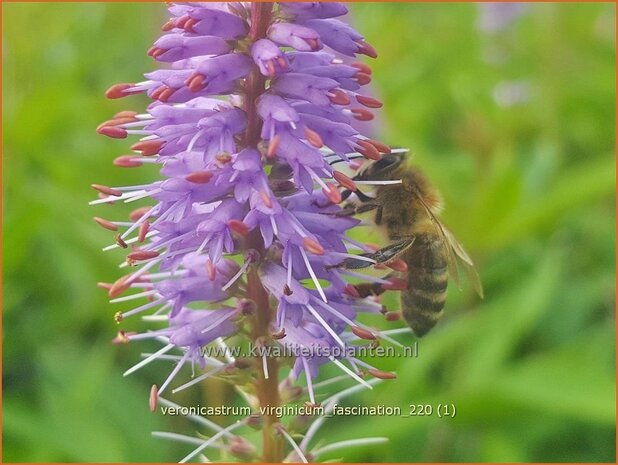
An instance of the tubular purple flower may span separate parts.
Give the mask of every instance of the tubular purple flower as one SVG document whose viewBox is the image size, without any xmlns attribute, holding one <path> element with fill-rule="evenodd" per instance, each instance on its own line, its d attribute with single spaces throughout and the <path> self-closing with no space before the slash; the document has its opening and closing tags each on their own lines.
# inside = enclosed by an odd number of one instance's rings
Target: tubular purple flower
<svg viewBox="0 0 618 465">
<path fill-rule="evenodd" d="M 319 34 L 312 29 L 307 27 L 289 23 L 275 23 L 268 30 L 268 37 L 273 41 L 284 46 L 289 46 L 301 51 L 315 51 L 322 48 Z"/>
<path fill-rule="evenodd" d="M 317 404 L 313 381 L 324 364 L 333 363 L 346 377 L 365 387 L 372 387 L 363 377 L 365 373 L 382 373 L 357 358 L 355 343 L 378 344 L 380 339 L 395 342 L 385 334 L 361 324 L 356 317 L 362 312 L 381 318 L 384 310 L 376 297 L 363 297 L 357 288 L 364 283 L 383 290 L 394 287 L 392 279 L 367 276 L 338 267 L 347 257 L 376 263 L 358 254 L 372 249 L 350 238 L 347 233 L 361 222 L 340 206 L 346 190 L 357 191 L 354 180 L 333 166 L 360 158 L 375 160 L 391 150 L 384 144 L 367 138 L 352 127 L 353 121 L 369 121 L 382 102 L 358 92 L 370 81 L 371 69 L 363 63 L 344 64 L 336 55 L 319 50 L 325 45 L 342 54 L 376 56 L 375 50 L 351 26 L 332 18 L 344 15 L 348 9 L 341 3 L 173 3 L 168 7 L 172 17 L 162 28 L 166 33 L 154 43 L 148 54 L 168 67 L 145 74 L 145 81 L 113 85 L 105 94 L 112 99 L 143 93 L 153 100 L 144 113 L 122 111 L 96 128 L 99 133 L 115 138 L 140 137 L 131 147 L 134 153 L 116 158 L 114 164 L 123 167 L 159 165 L 161 179 L 135 186 L 93 186 L 100 194 L 91 204 L 149 202 L 130 214 L 130 221 L 112 221 L 96 217 L 95 222 L 114 233 L 114 242 L 103 250 L 127 249 L 127 260 L 120 265 L 132 269 L 113 284 L 102 283 L 114 303 L 146 299 L 145 303 L 114 315 L 118 323 L 135 314 L 165 327 L 143 333 L 120 332 L 115 343 L 153 339 L 165 345 L 127 371 L 126 375 L 157 359 L 177 362 L 162 384 L 152 389 L 151 405 L 168 402 L 159 395 L 194 362 L 207 371 L 172 391 L 182 390 L 210 376 L 226 377 L 233 373 L 237 388 L 253 408 L 280 406 L 287 381 L 305 382 L 309 403 Z M 279 462 L 285 459 L 283 439 L 291 443 L 291 454 L 302 455 L 307 445 L 298 446 L 274 413 L 262 413 L 260 423 L 248 418 L 225 428 L 215 427 L 215 434 L 184 459 L 188 460 L 224 436 L 233 437 L 238 453 L 254 452 L 229 431 L 243 426 L 256 425 L 263 430 L 263 461 Z M 295 364 L 281 384 L 282 358 L 261 353 L 237 358 L 233 350 L 243 347 L 243 342 L 258 348 L 277 347 L 292 350 Z M 206 348 L 226 349 L 213 357 L 205 353 Z M 236 371 L 247 370 L 243 378 Z"/>
</svg>

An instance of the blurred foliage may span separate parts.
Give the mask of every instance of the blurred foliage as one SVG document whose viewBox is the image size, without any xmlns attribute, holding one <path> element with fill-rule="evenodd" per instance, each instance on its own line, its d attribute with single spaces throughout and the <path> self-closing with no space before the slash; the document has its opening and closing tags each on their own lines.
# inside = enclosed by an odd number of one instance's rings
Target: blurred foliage
<svg viewBox="0 0 618 465">
<path fill-rule="evenodd" d="M 442 323 L 419 343 L 419 358 L 379 360 L 381 368 L 397 370 L 400 377 L 346 402 L 392 405 L 455 403 L 456 418 L 414 417 L 339 418 L 328 421 L 320 436 L 332 440 L 378 435 L 392 439 L 388 445 L 357 448 L 323 457 L 353 461 L 615 462 L 615 8 L 613 4 L 555 3 L 528 4 L 515 22 L 493 33 L 479 30 L 479 4 L 354 4 L 352 19 L 381 54 L 372 64 L 374 90 L 386 102 L 382 118 L 384 141 L 411 148 L 415 159 L 442 190 L 447 204 L 444 219 L 476 259 L 485 287 L 485 300 L 480 302 L 464 284 L 464 292 L 452 291 Z M 137 110 L 147 103 L 136 96 L 131 102 L 106 101 L 101 94 L 112 83 L 134 80 L 155 66 L 145 54 L 166 14 L 159 4 L 54 3 L 3 4 L 3 276 L 3 461 L 176 461 L 186 449 L 150 438 L 150 430 L 194 431 L 186 422 L 147 412 L 148 385 L 162 378 L 161 367 L 151 367 L 125 380 L 121 374 L 147 346 L 116 347 L 108 344 L 116 329 L 104 293 L 93 287 L 96 280 L 115 280 L 121 255 L 99 252 L 111 236 L 94 225 L 89 217 L 104 213 L 104 207 L 88 207 L 92 182 L 120 185 L 153 179 L 155 171 L 115 169 L 109 161 L 127 146 L 93 134 L 97 124 L 128 105 Z M 212 405 L 226 401 L 230 396 L 214 383 L 205 396 Z"/>
</svg>

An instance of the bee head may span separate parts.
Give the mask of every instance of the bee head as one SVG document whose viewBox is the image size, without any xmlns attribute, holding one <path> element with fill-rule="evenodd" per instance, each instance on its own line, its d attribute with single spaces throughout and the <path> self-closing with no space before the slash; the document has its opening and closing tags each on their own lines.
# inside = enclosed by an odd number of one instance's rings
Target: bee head
<svg viewBox="0 0 618 465">
<path fill-rule="evenodd" d="M 400 149 L 385 155 L 380 159 L 372 163 L 365 169 L 358 174 L 354 179 L 359 180 L 391 180 L 395 172 L 402 164 L 406 158 L 407 152 Z"/>
</svg>

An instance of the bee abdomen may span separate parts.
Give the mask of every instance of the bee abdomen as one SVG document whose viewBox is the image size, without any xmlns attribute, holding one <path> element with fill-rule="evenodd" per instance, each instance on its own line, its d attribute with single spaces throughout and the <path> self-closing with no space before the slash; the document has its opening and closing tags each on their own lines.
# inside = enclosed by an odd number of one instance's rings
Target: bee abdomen
<svg viewBox="0 0 618 465">
<path fill-rule="evenodd" d="M 401 296 L 402 310 L 402 315 L 417 336 L 421 337 L 434 327 L 442 315 L 447 296 L 448 274 L 446 259 L 443 254 L 441 249 L 426 246 L 421 248 L 414 247 L 410 252 L 408 274 L 408 289 L 402 292 Z"/>
</svg>

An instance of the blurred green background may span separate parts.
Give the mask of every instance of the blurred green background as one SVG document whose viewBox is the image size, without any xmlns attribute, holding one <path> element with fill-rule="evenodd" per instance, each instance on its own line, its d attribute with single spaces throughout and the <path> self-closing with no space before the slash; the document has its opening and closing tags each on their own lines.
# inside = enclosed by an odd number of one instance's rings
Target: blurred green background
<svg viewBox="0 0 618 465">
<path fill-rule="evenodd" d="M 372 62 L 375 92 L 386 102 L 381 121 L 384 141 L 412 148 L 415 159 L 443 191 L 447 205 L 444 218 L 477 262 L 487 297 L 481 303 L 470 290 L 452 291 L 442 323 L 421 342 L 418 359 L 379 360 L 381 368 L 398 370 L 399 378 L 347 401 L 393 405 L 455 403 L 458 415 L 453 419 L 375 417 L 330 419 L 320 437 L 332 440 L 374 435 L 391 437 L 389 445 L 367 447 L 325 456 L 353 461 L 615 462 L 615 6 L 608 3 L 528 4 L 511 17 L 475 4 L 360 4 L 351 7 L 354 23 L 381 55 Z M 114 281 L 121 255 L 100 252 L 112 238 L 89 219 L 94 215 L 106 216 L 106 208 L 86 206 L 93 195 L 89 183 L 123 185 L 153 179 L 155 171 L 114 169 L 110 161 L 129 145 L 96 135 L 93 128 L 118 110 L 143 108 L 146 100 L 106 101 L 102 93 L 112 83 L 137 80 L 155 66 L 145 54 L 166 15 L 161 4 L 51 3 L 3 4 L 3 300 L 3 461 L 176 461 L 187 452 L 187 448 L 151 438 L 150 430 L 195 432 L 187 422 L 148 413 L 148 386 L 161 380 L 170 367 L 152 366 L 125 380 L 120 374 L 153 345 L 113 346 L 109 343 L 117 329 L 105 293 L 95 288 L 96 281 Z M 204 398 L 227 395 L 215 386 Z"/>
</svg>

